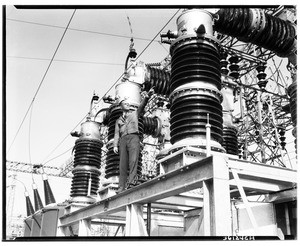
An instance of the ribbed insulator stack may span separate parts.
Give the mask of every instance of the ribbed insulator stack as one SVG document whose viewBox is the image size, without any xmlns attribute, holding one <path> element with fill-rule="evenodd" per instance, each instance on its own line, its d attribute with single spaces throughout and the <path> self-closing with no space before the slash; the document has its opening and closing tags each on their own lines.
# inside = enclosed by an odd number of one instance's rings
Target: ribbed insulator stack
<svg viewBox="0 0 300 246">
<path fill-rule="evenodd" d="M 228 58 L 228 53 L 223 49 L 221 49 L 220 52 L 220 58 L 221 74 L 226 75 L 229 73 L 228 65 L 227 56 Z"/>
<path fill-rule="evenodd" d="M 170 119 L 171 127 L 171 143 L 173 144 L 188 137 L 195 138 L 202 136 L 203 140 L 206 135 L 207 114 L 209 114 L 209 123 L 212 125 L 211 130 L 211 135 L 212 139 L 220 143 L 222 142 L 222 108 L 220 102 L 218 98 L 211 95 L 205 95 L 205 90 L 200 89 L 195 91 L 200 94 L 189 95 L 185 95 L 177 98 L 172 102 L 171 111 L 171 121 Z M 199 93 L 203 93 L 202 95 Z"/>
<path fill-rule="evenodd" d="M 265 72 L 266 67 L 266 63 L 261 63 L 263 62 L 259 63 L 256 69 L 258 73 L 257 76 L 257 77 L 259 81 L 258 80 L 258 85 L 260 88 L 261 89 L 265 89 L 266 86 L 268 81 L 266 79 L 265 81 L 267 74 Z"/>
<path fill-rule="evenodd" d="M 212 35 L 212 17 L 210 13 L 204 10 L 196 9 L 184 11 L 177 21 L 179 37 L 172 44 L 170 49 L 171 59 L 170 101 L 171 102 L 170 113 L 170 124 L 172 149 L 179 148 L 185 146 L 197 146 L 202 148 L 206 148 L 206 127 L 209 114 L 209 122 L 211 125 L 211 138 L 210 145 L 213 150 L 220 151 L 224 151 L 221 145 L 222 139 L 223 124 L 222 113 L 222 96 L 220 92 L 221 86 L 221 73 L 219 47 L 219 43 Z"/>
<path fill-rule="evenodd" d="M 75 142 L 74 167 L 72 173 L 73 175 L 71 189 L 71 197 L 86 196 L 90 193 L 90 195 L 95 196 L 97 195 L 97 190 L 99 186 L 100 167 L 101 161 L 101 149 L 103 145 L 99 139 L 94 139 L 80 138 Z M 89 192 L 89 182 L 91 182 L 91 189 Z"/>
<path fill-rule="evenodd" d="M 292 130 L 292 134 L 295 138 L 294 142 L 295 146 L 295 150 L 297 154 L 297 128 L 296 127 Z"/>
<path fill-rule="evenodd" d="M 294 81 L 290 86 L 289 86 L 287 91 L 290 98 L 290 106 L 291 118 L 294 128 L 292 132 L 292 134 L 295 138 L 295 142 L 294 140 L 295 146 L 296 151 L 297 149 L 297 83 L 295 78 Z"/>
<path fill-rule="evenodd" d="M 237 132 L 236 128 L 232 127 L 228 127 L 224 126 L 223 129 L 223 141 L 222 145 L 225 149 L 227 154 L 238 155 L 239 153 L 238 145 Z"/>
<path fill-rule="evenodd" d="M 107 179 L 114 176 L 118 176 L 119 174 L 119 162 L 120 160 L 119 155 L 115 154 L 113 150 L 113 144 L 107 144 L 107 146 L 106 146 L 108 150 L 106 156 L 105 177 Z M 122 111 L 119 105 L 113 105 L 109 108 L 108 119 L 108 142 L 112 142 L 114 137 L 116 120 L 121 116 L 122 112 Z"/>
<path fill-rule="evenodd" d="M 292 122 L 295 127 L 297 126 L 297 84 L 295 80 L 288 88 L 288 94 L 290 98 L 290 109 Z"/>
<path fill-rule="evenodd" d="M 144 80 L 146 81 L 144 83 L 145 89 L 146 91 L 150 90 L 153 86 L 156 94 L 159 94 L 165 96 L 169 96 L 169 88 L 170 72 L 157 68 L 149 66 L 145 67 L 147 68 L 148 78 Z"/>
<path fill-rule="evenodd" d="M 281 128 L 278 130 L 279 135 L 280 143 L 282 149 L 284 150 L 286 145 L 285 139 L 286 141 L 285 133 L 285 129 Z"/>
<path fill-rule="evenodd" d="M 243 152 L 244 152 L 243 148 L 243 144 L 239 143 L 238 146 L 238 155 L 239 159 L 242 159 L 243 157 Z"/>
<path fill-rule="evenodd" d="M 150 135 L 155 136 L 157 134 L 158 126 L 158 121 L 156 117 L 143 117 L 144 127 L 144 132 L 146 135 Z"/>
<path fill-rule="evenodd" d="M 219 10 L 216 14 L 215 24 L 214 27 L 216 31 L 235 37 L 242 41 L 252 43 L 269 50 L 273 51 L 279 55 L 285 57 L 292 53 L 296 48 L 296 29 L 295 25 L 264 12 L 260 9 L 238 8 L 225 8 Z"/>
<path fill-rule="evenodd" d="M 155 169 L 157 177 L 160 173 L 160 169 L 161 171 L 160 166 L 160 165 L 158 162 L 156 165 L 156 169 Z M 159 160 L 159 159 L 158 158 L 158 160 Z"/>
<path fill-rule="evenodd" d="M 108 126 L 108 141 L 109 141 L 114 138 L 115 124 L 116 120 L 121 116 L 122 112 L 122 111 L 119 105 L 112 105 L 109 109 Z"/>
<path fill-rule="evenodd" d="M 261 139 L 260 141 L 260 135 L 259 126 L 257 125 L 255 125 L 255 139 L 256 143 L 260 143 Z"/>
<path fill-rule="evenodd" d="M 239 77 L 239 66 L 238 61 L 239 63 L 239 57 L 237 56 L 231 56 L 229 59 L 230 64 L 229 67 L 230 72 L 229 75 L 230 76 L 236 79 L 240 78 Z"/>
<path fill-rule="evenodd" d="M 114 137 L 116 120 L 121 116 L 122 112 L 122 111 L 119 105 L 111 105 L 108 112 L 108 140 L 107 148 L 108 150 L 106 156 L 105 177 L 107 179 L 114 176 L 118 176 L 119 174 L 119 162 L 120 160 L 119 155 L 115 154 L 113 150 L 113 146 L 112 142 Z"/>
<path fill-rule="evenodd" d="M 113 150 L 113 144 L 108 150 L 106 156 L 105 174 L 105 178 L 108 179 L 114 176 L 118 176 L 119 174 L 119 162 L 120 160 L 119 155 L 115 154 Z"/>
<path fill-rule="evenodd" d="M 173 94 L 175 90 L 187 84 L 190 84 L 194 82 L 203 82 L 220 90 L 221 86 L 220 73 L 220 58 L 217 41 L 215 40 L 199 36 L 200 37 L 191 37 L 186 40 L 180 40 L 171 46 L 172 57 L 171 64 L 171 73 L 170 90 Z"/>
</svg>

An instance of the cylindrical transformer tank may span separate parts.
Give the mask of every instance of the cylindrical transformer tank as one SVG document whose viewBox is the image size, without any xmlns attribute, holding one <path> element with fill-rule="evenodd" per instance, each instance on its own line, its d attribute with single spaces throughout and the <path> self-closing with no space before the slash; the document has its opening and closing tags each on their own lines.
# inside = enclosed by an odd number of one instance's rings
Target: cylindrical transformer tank
<svg viewBox="0 0 300 246">
<path fill-rule="evenodd" d="M 124 81 L 126 82 L 122 82 L 116 85 L 115 90 L 117 101 L 117 103 L 124 99 L 126 99 L 130 105 L 134 106 L 138 106 L 139 105 L 141 100 L 141 96 L 140 91 L 141 93 L 141 87 L 139 84 L 128 81 Z"/>
<path fill-rule="evenodd" d="M 189 35 L 195 35 L 195 33 L 198 29 L 198 32 L 202 31 L 201 28 L 204 28 L 205 33 L 212 36 L 213 34 L 213 22 L 212 15 L 207 11 L 199 9 L 189 9 L 191 10 L 186 10 L 178 17 L 177 22 L 177 26 L 178 36 Z"/>
<path fill-rule="evenodd" d="M 222 96 L 220 92 L 221 86 L 221 71 L 220 64 L 219 43 L 212 35 L 212 15 L 208 12 L 204 10 L 193 9 L 185 11 L 177 20 L 179 36 L 171 45 L 170 52 L 172 57 L 171 62 L 170 99 L 171 106 L 170 110 L 171 114 L 170 122 L 172 149 L 177 149 L 186 146 L 197 146 L 203 148 L 206 146 L 206 126 L 209 114 L 209 122 L 211 125 L 211 148 L 216 151 L 225 151 L 221 145 L 222 141 L 222 130 L 223 126 L 222 113 Z"/>
<path fill-rule="evenodd" d="M 97 194 L 97 191 L 99 187 L 99 182 L 101 159 L 101 149 L 103 145 L 102 141 L 100 140 L 100 136 L 99 123 L 89 120 L 81 124 L 81 130 L 79 135 L 79 139 L 76 140 L 74 150 L 74 168 L 72 171 L 73 176 L 72 180 L 71 189 L 71 193 L 72 201 L 75 202 L 93 203 Z"/>
</svg>

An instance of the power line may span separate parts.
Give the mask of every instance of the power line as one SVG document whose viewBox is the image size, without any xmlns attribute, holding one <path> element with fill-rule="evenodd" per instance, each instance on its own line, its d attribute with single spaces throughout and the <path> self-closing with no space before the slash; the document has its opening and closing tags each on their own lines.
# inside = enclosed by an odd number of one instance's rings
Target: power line
<svg viewBox="0 0 300 246">
<path fill-rule="evenodd" d="M 31 159 L 32 161 L 31 156 L 31 123 L 32 117 L 33 107 L 33 103 L 30 111 L 29 122 L 29 128 L 28 141 L 28 145 L 29 157 L 29 161 L 31 164 Z"/>
<path fill-rule="evenodd" d="M 130 36 L 115 34 L 102 32 L 86 30 L 75 28 L 69 28 L 69 30 L 81 32 L 97 34 L 102 35 L 114 37 L 125 38 L 131 38 Z M 7 18 L 6 20 L 17 22 L 25 23 L 30 24 L 43 26 L 50 27 L 58 28 L 63 29 L 64 27 L 53 25 L 39 23 L 35 22 L 19 20 L 15 19 Z M 134 39 L 139 40 L 146 41 L 150 41 L 150 39 L 135 37 L 134 38 Z M 156 42 L 160 42 L 159 40 L 155 40 Z"/>
<path fill-rule="evenodd" d="M 63 155 L 69 151 L 74 147 L 72 145 L 72 147 L 68 149 L 62 153 L 52 158 L 46 162 L 42 164 L 44 165 L 49 162 Z"/>
<path fill-rule="evenodd" d="M 56 59 L 52 61 L 59 62 L 64 62 L 79 63 L 96 64 L 105 65 L 109 65 L 124 66 L 124 64 L 112 63 L 96 62 L 82 61 L 66 60 L 60 59 Z M 7 56 L 5 57 L 12 58 L 24 59 L 35 60 L 40 60 L 47 61 L 52 59 L 42 58 L 29 57 L 17 56 Z"/>
<path fill-rule="evenodd" d="M 67 25 L 63 34 L 55 51 L 50 62 L 42 79 L 37 89 L 29 106 L 22 121 L 12 142 L 7 152 L 7 154 L 8 154 L 19 132 L 22 126 L 29 111 L 32 106 L 33 103 L 41 87 L 52 63 L 55 56 L 58 50 L 65 35 L 76 11 L 76 9 L 75 9 L 69 21 L 68 25 Z"/>
<path fill-rule="evenodd" d="M 179 8 L 176 12 L 169 20 L 159 31 L 150 42 L 137 57 L 136 60 L 140 57 L 151 44 L 154 40 L 161 32 L 177 14 L 180 10 Z M 100 100 L 104 99 L 103 98 L 113 87 L 123 76 L 125 73 L 124 71 L 119 77 L 107 91 L 102 97 Z M 46 160 L 64 141 L 68 138 L 70 134 L 68 133 L 64 138 L 46 158 L 43 159 Z M 88 114 L 88 112 L 71 131 L 71 132 L 85 119 Z M 126 72 L 129 68 L 130 70 L 131 65 L 127 68 Z M 93 109 L 96 105 L 92 108 Z"/>
</svg>

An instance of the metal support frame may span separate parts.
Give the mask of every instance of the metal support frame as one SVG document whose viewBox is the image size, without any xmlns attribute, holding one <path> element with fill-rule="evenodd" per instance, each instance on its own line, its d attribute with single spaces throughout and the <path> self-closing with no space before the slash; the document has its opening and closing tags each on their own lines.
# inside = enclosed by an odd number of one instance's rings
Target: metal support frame
<svg viewBox="0 0 300 246">
<path fill-rule="evenodd" d="M 226 164 L 226 159 L 220 156 L 214 156 L 213 160 L 215 164 L 213 170 L 213 178 L 203 182 L 203 195 L 204 207 L 203 205 L 204 213 L 204 236 L 227 236 L 232 234 L 231 229 L 231 221 L 230 198 L 229 175 L 228 168 Z"/>
<path fill-rule="evenodd" d="M 91 234 L 91 220 L 89 219 L 82 219 L 84 220 L 80 220 L 79 223 L 78 236 L 90 236 Z"/>
<path fill-rule="evenodd" d="M 238 189 L 240 193 L 244 204 L 245 204 L 246 210 L 252 225 L 254 229 L 256 235 L 260 234 L 259 233 L 259 231 L 257 223 L 251 208 L 246 196 L 245 192 L 243 188 L 238 175 L 236 171 L 237 170 L 232 170 L 232 173 L 235 180 L 237 184 Z"/>
<path fill-rule="evenodd" d="M 147 232 L 150 237 L 151 229 L 151 203 L 148 203 L 147 206 Z"/>
<path fill-rule="evenodd" d="M 251 195 L 266 193 L 292 188 L 297 181 L 296 171 L 293 170 L 240 160 L 230 155 L 223 154 L 218 152 L 212 152 L 212 156 L 199 160 L 187 165 L 183 162 L 183 166 L 123 192 L 119 194 L 100 201 L 86 207 L 65 215 L 60 218 L 60 228 L 78 224 L 81 220 L 106 219 L 125 216 L 126 220 L 126 236 L 146 236 L 148 235 L 143 216 L 143 205 L 150 203 L 152 208 L 163 206 L 173 206 L 182 211 L 203 207 L 203 218 L 199 227 L 205 236 L 227 236 L 233 234 L 231 226 L 231 218 L 230 199 L 236 196 L 235 189 L 244 186 L 244 192 L 243 199 L 247 200 L 244 196 Z M 188 191 L 194 190 L 202 188 L 203 196 L 190 197 L 185 202 L 184 197 Z M 172 154 L 171 158 L 178 161 L 176 154 Z M 262 189 L 259 188 L 259 183 L 264 185 Z M 238 185 L 236 182 L 237 178 L 235 173 L 238 173 Z"/>
<path fill-rule="evenodd" d="M 127 206 L 126 207 L 126 219 L 125 236 L 147 236 L 148 234 L 146 229 L 145 224 L 143 217 L 143 206 L 138 204 L 131 204 Z"/>
</svg>

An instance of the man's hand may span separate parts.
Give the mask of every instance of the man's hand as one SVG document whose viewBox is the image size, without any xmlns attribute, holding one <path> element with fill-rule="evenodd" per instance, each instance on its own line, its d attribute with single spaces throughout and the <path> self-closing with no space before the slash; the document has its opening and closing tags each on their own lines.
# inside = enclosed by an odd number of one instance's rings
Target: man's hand
<svg viewBox="0 0 300 246">
<path fill-rule="evenodd" d="M 144 91 L 141 93 L 142 97 L 145 98 L 150 98 L 155 92 L 154 91 L 154 87 L 152 87 L 148 92 Z"/>
<path fill-rule="evenodd" d="M 155 93 L 154 88 L 153 86 L 148 92 L 148 96 L 150 97 Z"/>
<path fill-rule="evenodd" d="M 115 154 L 118 154 L 119 150 L 118 152 L 118 147 L 114 147 L 113 150 Z"/>
</svg>

